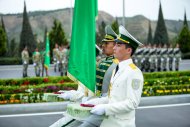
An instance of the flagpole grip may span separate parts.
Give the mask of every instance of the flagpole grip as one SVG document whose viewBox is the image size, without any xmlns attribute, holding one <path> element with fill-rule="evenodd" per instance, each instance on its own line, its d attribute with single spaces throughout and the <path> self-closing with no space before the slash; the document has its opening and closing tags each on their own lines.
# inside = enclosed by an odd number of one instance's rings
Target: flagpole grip
<svg viewBox="0 0 190 127">
<path fill-rule="evenodd" d="M 95 45 L 96 47 L 100 52 L 102 55 L 102 51 L 98 45 L 97 44 Z"/>
</svg>

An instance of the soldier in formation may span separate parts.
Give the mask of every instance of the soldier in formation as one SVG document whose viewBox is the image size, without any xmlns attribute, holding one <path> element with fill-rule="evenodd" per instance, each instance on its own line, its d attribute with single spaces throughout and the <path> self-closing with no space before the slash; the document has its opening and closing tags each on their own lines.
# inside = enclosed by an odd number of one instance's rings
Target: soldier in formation
<svg viewBox="0 0 190 127">
<path fill-rule="evenodd" d="M 178 45 L 178 43 L 174 49 L 172 46 L 172 45 L 167 46 L 166 44 L 163 46 L 159 45 L 146 45 L 143 47 L 138 48 L 133 57 L 133 59 L 136 65 L 144 72 L 148 72 L 163 71 L 178 71 L 179 69 L 179 63 L 181 60 L 181 53 Z"/>
<path fill-rule="evenodd" d="M 40 51 L 39 53 L 38 48 L 36 48 L 34 53 L 33 54 L 32 58 L 34 67 L 35 69 L 35 73 L 38 78 L 40 76 L 41 68 L 40 69 L 41 58 Z"/>
<path fill-rule="evenodd" d="M 23 77 L 27 77 L 27 75 L 28 77 L 27 72 L 29 61 L 29 55 L 27 47 L 25 47 L 22 52 L 21 54 L 23 66 Z"/>
<path fill-rule="evenodd" d="M 65 75 L 66 73 L 67 58 L 67 51 L 64 46 L 60 46 L 59 49 L 57 59 L 58 57 L 58 64 L 59 70 L 61 74 L 61 76 Z"/>
<path fill-rule="evenodd" d="M 57 70 L 57 64 L 59 51 L 59 47 L 57 43 L 56 42 L 55 47 L 53 50 L 53 60 L 54 68 L 54 72 L 58 71 Z"/>
<path fill-rule="evenodd" d="M 181 52 L 179 48 L 179 47 L 178 43 L 175 48 L 173 50 L 174 58 L 175 70 L 178 71 L 179 69 L 179 63 L 181 60 Z"/>
</svg>

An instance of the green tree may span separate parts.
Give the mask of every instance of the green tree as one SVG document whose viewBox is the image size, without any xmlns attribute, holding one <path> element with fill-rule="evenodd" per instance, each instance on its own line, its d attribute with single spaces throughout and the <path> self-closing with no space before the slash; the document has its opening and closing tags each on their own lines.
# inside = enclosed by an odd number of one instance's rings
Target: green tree
<svg viewBox="0 0 190 127">
<path fill-rule="evenodd" d="M 41 44 L 40 42 L 39 51 L 44 51 L 46 46 L 46 41 L 47 31 L 47 27 L 45 27 L 44 31 L 44 35 L 43 42 Z"/>
<path fill-rule="evenodd" d="M 153 44 L 152 32 L 151 25 L 151 21 L 149 19 L 149 27 L 148 32 L 147 43 L 148 45 L 148 43 Z"/>
<path fill-rule="evenodd" d="M 50 45 L 50 49 L 51 53 L 54 47 L 56 42 L 59 46 L 63 45 L 67 45 L 68 43 L 68 42 L 65 35 L 64 29 L 62 28 L 62 24 L 58 21 L 55 19 L 53 24 L 54 24 L 50 32 L 49 31 Z"/>
<path fill-rule="evenodd" d="M 20 39 L 19 52 L 23 52 L 22 51 L 26 45 L 28 47 L 29 55 L 31 56 L 34 51 L 36 47 L 36 44 L 34 36 L 32 30 L 29 20 L 27 13 L 26 6 L 25 2 L 24 1 L 24 6 L 23 19 L 22 30 L 21 32 Z"/>
<path fill-rule="evenodd" d="M 170 43 L 169 42 L 169 40 L 167 31 L 165 23 L 163 16 L 162 10 L 161 3 L 160 4 L 159 11 L 158 20 L 155 33 L 154 38 L 154 43 L 158 44 L 162 44 L 162 45 Z"/>
<path fill-rule="evenodd" d="M 1 15 L 1 18 L 2 28 L 5 34 L 6 40 L 5 44 L 6 42 L 5 49 L 7 51 L 5 51 L 8 56 L 8 53 L 9 49 L 8 51 L 9 46 L 8 39 L 5 26 L 4 23 L 3 17 Z"/>
<path fill-rule="evenodd" d="M 119 34 L 119 26 L 117 16 L 116 19 L 112 24 L 111 26 L 113 30 L 116 34 Z"/>
<path fill-rule="evenodd" d="M 96 43 L 99 44 L 100 44 L 105 35 L 105 27 L 106 25 L 104 21 L 103 22 L 102 20 L 101 25 L 98 26 L 98 32 L 96 34 Z"/>
<path fill-rule="evenodd" d="M 15 38 L 13 38 L 10 42 L 10 55 L 13 56 L 17 56 L 18 52 L 17 53 L 17 48 L 18 48 L 15 41 Z"/>
<path fill-rule="evenodd" d="M 188 24 L 186 15 L 186 11 L 185 10 L 184 19 L 184 24 L 182 25 L 187 26 L 188 29 Z"/>
<path fill-rule="evenodd" d="M 185 53 L 190 52 L 190 33 L 187 26 L 183 26 L 183 27 L 179 35 L 178 39 L 177 43 L 178 42 L 180 49 L 182 52 L 183 53 Z"/>
<path fill-rule="evenodd" d="M 4 56 L 6 53 L 6 35 L 1 25 L 0 26 L 0 56 Z"/>
<path fill-rule="evenodd" d="M 190 32 L 188 28 L 188 25 L 186 17 L 186 13 L 185 12 L 184 18 L 184 22 L 183 27 L 178 37 L 177 43 L 179 44 L 180 49 L 182 53 L 186 53 L 190 52 Z"/>
</svg>

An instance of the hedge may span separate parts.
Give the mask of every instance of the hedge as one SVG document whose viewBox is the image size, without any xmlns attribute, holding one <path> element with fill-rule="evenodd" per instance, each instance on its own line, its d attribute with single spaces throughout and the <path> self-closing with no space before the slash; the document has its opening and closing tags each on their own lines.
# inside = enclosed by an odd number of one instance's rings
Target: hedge
<svg viewBox="0 0 190 127">
<path fill-rule="evenodd" d="M 60 90 L 66 90 L 77 89 L 77 84 L 73 83 L 69 83 L 69 82 L 67 83 L 55 83 L 57 84 L 53 83 L 55 84 L 50 83 L 46 84 L 33 85 L 17 86 L 0 86 L 0 94 L 5 94 L 20 93 L 30 93 L 28 92 L 37 93 L 41 93 L 52 92 L 56 92 Z"/>
<path fill-rule="evenodd" d="M 43 96 L 44 93 L 49 93 L 56 92 L 60 90 L 66 90 L 77 89 L 77 84 L 72 81 L 67 77 L 62 77 L 59 76 L 55 77 L 36 77 L 32 78 L 12 79 L 8 79 L 0 80 L 0 102 L 1 104 L 10 103 L 21 103 L 40 102 L 44 100 L 40 100 L 40 96 Z M 144 84 L 142 96 L 155 96 L 164 95 L 185 94 L 189 94 L 190 92 L 190 71 L 181 71 L 177 72 L 160 72 L 148 73 L 144 73 Z M 18 99 L 20 96 L 20 100 Z M 24 97 L 25 99 L 22 98 Z"/>
<path fill-rule="evenodd" d="M 170 71 L 166 72 L 153 72 L 149 73 L 151 72 L 143 73 L 144 79 L 148 79 L 161 78 L 174 77 L 178 78 L 176 77 L 186 76 L 190 76 L 190 71 Z"/>
<path fill-rule="evenodd" d="M 184 84 L 182 85 L 172 85 L 166 86 L 162 85 L 152 86 L 145 86 L 143 87 L 143 91 L 142 96 L 154 96 L 167 95 L 171 95 L 186 94 L 190 94 L 190 84 Z"/>
<path fill-rule="evenodd" d="M 71 82 L 73 81 L 68 78 L 69 77 L 64 76 L 66 77 L 54 76 L 56 77 L 38 77 L 30 78 L 14 79 L 6 79 L 0 80 L 0 86 L 8 86 L 6 85 L 15 86 L 21 86 L 30 85 L 34 85 L 49 83 L 62 83 L 67 82 Z"/>
</svg>

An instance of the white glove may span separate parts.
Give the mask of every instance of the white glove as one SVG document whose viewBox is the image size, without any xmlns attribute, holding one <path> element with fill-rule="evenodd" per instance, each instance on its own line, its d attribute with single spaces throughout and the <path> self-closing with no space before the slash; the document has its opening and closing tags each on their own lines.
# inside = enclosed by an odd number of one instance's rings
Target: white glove
<svg viewBox="0 0 190 127">
<path fill-rule="evenodd" d="M 24 60 L 24 64 L 27 64 L 26 60 L 25 62 Z"/>
<path fill-rule="evenodd" d="M 63 93 L 67 91 L 64 90 L 60 90 L 57 92 Z"/>
<path fill-rule="evenodd" d="M 82 103 L 86 104 L 84 103 L 88 101 L 93 98 L 91 97 L 93 96 L 88 96 L 87 98 L 86 96 L 82 98 Z"/>
<path fill-rule="evenodd" d="M 36 66 L 36 63 L 33 63 L 33 66 Z"/>
<path fill-rule="evenodd" d="M 99 104 L 99 98 L 94 98 L 96 99 L 87 100 L 89 101 L 84 102 L 84 104 L 90 104 L 95 105 Z"/>
<path fill-rule="evenodd" d="M 88 97 L 83 97 L 82 99 L 82 103 L 86 103 L 84 102 L 88 101 Z"/>
<path fill-rule="evenodd" d="M 66 91 L 58 96 L 58 97 L 62 98 L 66 100 L 70 100 L 70 99 L 76 91 L 74 90 L 69 90 L 71 91 Z"/>
<path fill-rule="evenodd" d="M 97 115 L 101 115 L 105 114 L 105 112 L 106 104 L 100 104 L 98 105 L 93 108 L 92 109 L 90 112 Z"/>
</svg>

